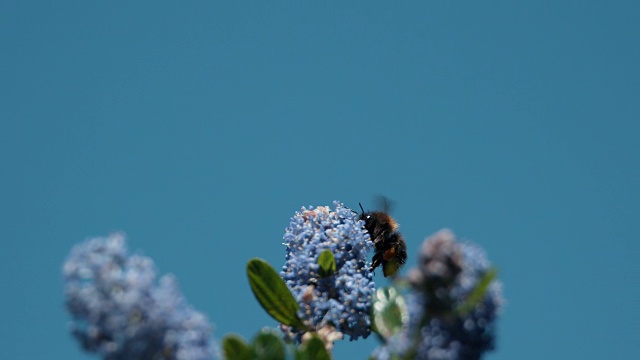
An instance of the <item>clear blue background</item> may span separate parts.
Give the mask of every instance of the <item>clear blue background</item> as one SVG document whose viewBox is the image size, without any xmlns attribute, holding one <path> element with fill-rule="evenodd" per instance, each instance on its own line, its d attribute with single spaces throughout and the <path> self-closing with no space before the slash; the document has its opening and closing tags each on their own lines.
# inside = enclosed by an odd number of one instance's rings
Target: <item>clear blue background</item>
<svg viewBox="0 0 640 360">
<path fill-rule="evenodd" d="M 164 2 L 12 1 L 0 2 L 1 46 L 0 212 L 2 284 L 0 334 L 3 359 L 88 359 L 65 330 L 69 319 L 63 307 L 61 264 L 74 243 L 122 229 L 128 235 L 130 247 L 152 257 L 162 273 L 176 273 L 189 301 L 214 321 L 218 338 L 232 331 L 249 338 L 262 326 L 275 324 L 257 305 L 246 282 L 244 267 L 247 259 L 259 255 L 278 267 L 284 263 L 283 231 L 294 212 L 304 205 L 325 205 L 337 198 L 353 208 L 360 202 L 371 209 L 375 194 L 389 195 L 411 251 L 407 269 L 415 263 L 415 251 L 426 236 L 446 226 L 484 246 L 499 269 L 509 303 L 499 323 L 498 349 L 487 359 L 569 359 L 632 358 L 640 352 L 638 215 L 640 211 L 639 184 L 640 7 L 633 1 L 539 1 L 521 5 L 510 1 L 424 1 L 419 3 L 331 2 L 262 5 L 255 2 L 233 5 L 199 1 L 180 6 Z M 337 343 L 336 359 L 362 359 L 378 344 L 373 336 L 366 341 Z M 380 286 L 387 281 L 377 273 Z"/>
</svg>

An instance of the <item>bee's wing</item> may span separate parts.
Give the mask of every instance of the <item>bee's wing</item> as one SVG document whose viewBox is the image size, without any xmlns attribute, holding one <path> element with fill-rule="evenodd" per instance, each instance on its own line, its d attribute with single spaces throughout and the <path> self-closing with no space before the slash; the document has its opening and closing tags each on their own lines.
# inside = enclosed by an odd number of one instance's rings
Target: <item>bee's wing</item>
<svg viewBox="0 0 640 360">
<path fill-rule="evenodd" d="M 377 195 L 376 198 L 376 208 L 379 209 L 384 212 L 390 214 L 393 207 L 393 201 L 387 197 L 383 195 Z"/>
</svg>

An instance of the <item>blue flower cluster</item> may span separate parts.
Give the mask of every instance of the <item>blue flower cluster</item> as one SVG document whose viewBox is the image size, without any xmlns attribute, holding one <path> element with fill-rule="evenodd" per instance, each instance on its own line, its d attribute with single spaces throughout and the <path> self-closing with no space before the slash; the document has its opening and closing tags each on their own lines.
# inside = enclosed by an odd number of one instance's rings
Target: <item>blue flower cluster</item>
<svg viewBox="0 0 640 360">
<path fill-rule="evenodd" d="M 326 326 L 333 326 L 337 331 L 350 336 L 351 341 L 361 337 L 366 338 L 370 333 L 370 318 L 369 314 L 375 285 L 367 265 L 367 254 L 374 248 L 364 227 L 364 222 L 359 220 L 357 214 L 336 200 L 335 211 L 323 206 L 304 208 L 293 217 L 284 235 L 284 245 L 286 245 L 286 262 L 280 274 L 300 305 L 299 316 L 313 329 L 318 330 Z M 325 250 L 330 250 L 335 258 L 336 272 L 330 276 L 320 277 L 319 272 L 318 257 Z M 300 338 L 302 331 L 291 329 L 291 335 Z"/>
<path fill-rule="evenodd" d="M 115 234 L 105 238 L 96 238 L 75 246 L 63 266 L 67 309 L 75 319 L 70 327 L 73 334 L 87 351 L 94 352 L 109 360 L 158 359 L 169 360 L 206 360 L 219 358 L 219 349 L 211 337 L 212 328 L 206 317 L 189 306 L 180 291 L 175 277 L 169 275 L 163 276 L 156 285 L 156 272 L 152 259 L 142 256 L 128 255 L 124 235 Z"/>
<path fill-rule="evenodd" d="M 409 280 L 414 288 L 408 296 L 409 324 L 407 328 L 374 352 L 373 357 L 378 360 L 392 359 L 393 355 L 406 356 L 413 359 L 446 360 L 466 360 L 479 359 L 484 352 L 493 348 L 494 338 L 494 322 L 504 302 L 500 282 L 495 279 L 490 283 L 482 299 L 470 309 L 462 310 L 472 292 L 491 269 L 490 265 L 483 250 L 474 244 L 457 242 L 453 233 L 447 230 L 442 230 L 425 241 L 419 254 L 418 265 L 409 275 Z"/>
</svg>

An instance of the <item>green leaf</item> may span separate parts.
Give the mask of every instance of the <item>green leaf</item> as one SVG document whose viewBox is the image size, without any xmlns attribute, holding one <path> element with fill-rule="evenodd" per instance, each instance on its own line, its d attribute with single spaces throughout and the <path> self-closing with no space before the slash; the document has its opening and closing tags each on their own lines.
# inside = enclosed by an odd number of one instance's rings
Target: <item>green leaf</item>
<svg viewBox="0 0 640 360">
<path fill-rule="evenodd" d="M 251 360 L 254 358 L 252 349 L 249 346 L 240 336 L 233 334 L 232 335 L 228 335 L 223 338 L 222 345 L 226 360 Z"/>
<path fill-rule="evenodd" d="M 280 336 L 279 337 L 275 331 L 268 329 L 264 329 L 254 338 L 253 342 L 255 357 L 256 360 L 285 360 L 285 348 Z"/>
<path fill-rule="evenodd" d="M 247 273 L 249 282 L 254 295 L 262 307 L 266 310 L 268 314 L 281 323 L 301 329 L 305 329 L 305 326 L 297 315 L 299 306 L 288 288 L 278 273 L 263 259 L 255 258 L 249 261 L 247 265 Z"/>
<path fill-rule="evenodd" d="M 373 297 L 372 313 L 373 323 L 372 330 L 384 339 L 388 339 L 397 333 L 402 330 L 403 326 L 408 322 L 408 312 L 406 304 L 403 298 L 394 287 L 378 288 Z"/>
<path fill-rule="evenodd" d="M 296 360 L 331 360 L 331 356 L 325 347 L 324 343 L 316 334 L 309 339 L 303 342 L 300 347 L 298 352 L 296 354 Z"/>
<path fill-rule="evenodd" d="M 480 280 L 476 286 L 464 302 L 456 309 L 456 313 L 460 316 L 465 316 L 470 312 L 482 301 L 491 282 L 496 278 L 497 274 L 497 268 L 491 268 Z"/>
<path fill-rule="evenodd" d="M 320 277 L 328 277 L 334 274 L 336 270 L 336 266 L 335 259 L 333 253 L 329 250 L 324 250 L 318 258 L 317 262 L 320 267 L 319 274 Z"/>
</svg>

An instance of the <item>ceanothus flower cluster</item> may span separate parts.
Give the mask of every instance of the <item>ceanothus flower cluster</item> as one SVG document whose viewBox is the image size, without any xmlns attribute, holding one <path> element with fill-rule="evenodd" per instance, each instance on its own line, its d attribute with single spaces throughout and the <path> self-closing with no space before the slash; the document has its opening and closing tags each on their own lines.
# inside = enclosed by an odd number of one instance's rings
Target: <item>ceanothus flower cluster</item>
<svg viewBox="0 0 640 360">
<path fill-rule="evenodd" d="M 471 294 L 492 268 L 483 250 L 475 244 L 457 242 L 453 233 L 448 230 L 442 230 L 424 241 L 419 255 L 418 264 L 408 276 L 413 289 L 408 297 L 409 324 L 406 329 L 392 338 L 374 352 L 373 357 L 378 360 L 392 359 L 394 355 L 403 358 L 438 360 L 478 360 L 484 352 L 493 348 L 495 335 L 494 330 L 494 322 L 504 302 L 500 282 L 494 279 L 490 282 L 483 297 L 469 309 L 464 309 Z"/>
<path fill-rule="evenodd" d="M 71 330 L 86 351 L 98 353 L 103 359 L 116 360 L 150 359 L 175 360 L 209 360 L 219 357 L 217 345 L 211 338 L 212 327 L 205 316 L 191 307 L 182 296 L 175 276 L 165 274 L 156 285 L 156 271 L 152 260 L 147 257 L 128 254 L 123 234 L 115 234 L 105 238 L 95 238 L 74 247 L 63 266 L 65 285 L 66 305 L 73 318 Z"/>
<path fill-rule="evenodd" d="M 361 337 L 366 338 L 370 333 L 370 310 L 375 284 L 372 279 L 372 275 L 367 266 L 367 257 L 373 246 L 368 234 L 363 227 L 364 222 L 359 220 L 357 214 L 339 202 L 334 201 L 335 211 L 323 206 L 304 208 L 293 217 L 284 235 L 284 245 L 286 245 L 286 262 L 281 271 L 281 275 L 300 306 L 299 317 L 313 329 L 318 330 L 332 326 L 336 331 L 350 336 L 351 341 Z M 336 272 L 328 276 L 321 276 L 317 258 L 324 250 L 330 250 L 335 258 Z M 297 329 L 285 329 L 293 336 L 299 339 L 304 332 Z"/>
</svg>

